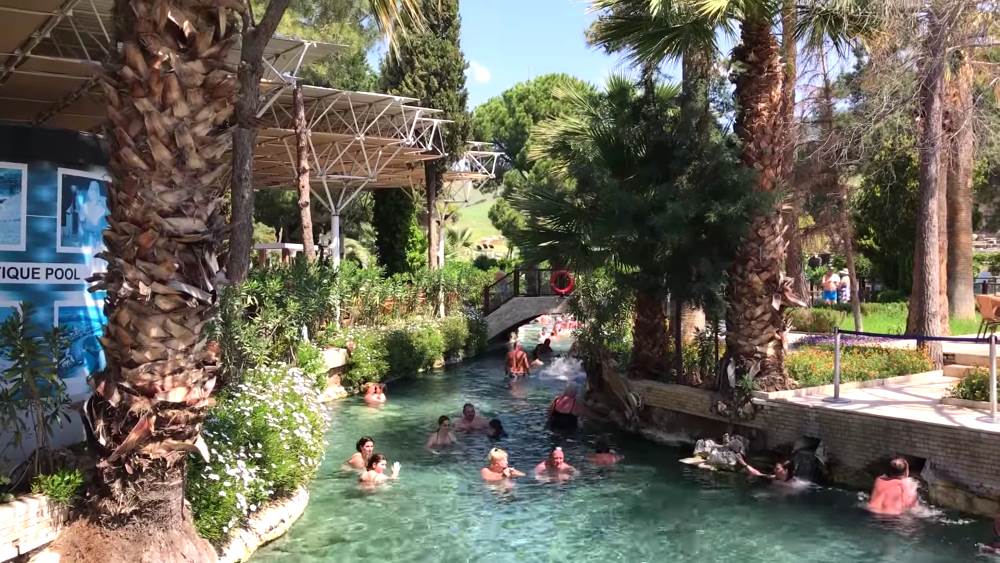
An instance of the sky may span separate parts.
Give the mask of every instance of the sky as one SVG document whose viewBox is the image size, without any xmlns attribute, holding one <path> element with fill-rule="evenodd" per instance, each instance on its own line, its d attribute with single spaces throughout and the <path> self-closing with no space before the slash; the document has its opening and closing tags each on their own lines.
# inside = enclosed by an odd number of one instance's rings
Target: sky
<svg viewBox="0 0 1000 563">
<path fill-rule="evenodd" d="M 517 83 L 546 73 L 563 72 L 599 85 L 608 74 L 617 70 L 627 70 L 618 55 L 608 55 L 585 44 L 584 33 L 594 16 L 587 13 L 589 4 L 586 0 L 463 0 L 460 4 L 461 25 L 461 46 L 469 65 L 467 80 L 470 110 Z"/>
</svg>

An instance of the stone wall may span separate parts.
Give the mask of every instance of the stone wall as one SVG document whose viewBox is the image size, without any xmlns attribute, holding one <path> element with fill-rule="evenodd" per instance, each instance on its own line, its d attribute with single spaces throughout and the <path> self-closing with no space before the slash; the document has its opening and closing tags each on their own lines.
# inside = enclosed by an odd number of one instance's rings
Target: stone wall
<svg viewBox="0 0 1000 563">
<path fill-rule="evenodd" d="M 12 502 L 0 504 L 0 561 L 6 561 L 28 553 L 54 540 L 68 520 L 70 510 L 51 501 L 43 495 L 32 494 L 19 497 Z"/>
<path fill-rule="evenodd" d="M 926 461 L 921 477 L 928 485 L 930 500 L 934 503 L 971 513 L 992 517 L 1000 512 L 1000 434 L 826 408 L 818 408 L 784 402 L 757 399 L 760 409 L 754 420 L 740 424 L 740 432 L 751 438 L 751 446 L 756 449 L 772 449 L 793 443 L 797 438 L 805 436 L 822 440 L 830 457 L 832 477 L 839 483 L 863 489 L 868 487 L 890 458 L 899 455 L 921 458 Z M 682 433 L 690 435 L 697 431 L 691 420 L 695 416 L 703 422 L 702 430 L 718 432 L 725 420 L 709 412 L 713 392 L 677 385 L 646 381 L 633 381 L 633 388 L 642 395 L 647 410 L 654 411 L 645 418 L 657 423 L 658 431 L 668 435 Z"/>
</svg>

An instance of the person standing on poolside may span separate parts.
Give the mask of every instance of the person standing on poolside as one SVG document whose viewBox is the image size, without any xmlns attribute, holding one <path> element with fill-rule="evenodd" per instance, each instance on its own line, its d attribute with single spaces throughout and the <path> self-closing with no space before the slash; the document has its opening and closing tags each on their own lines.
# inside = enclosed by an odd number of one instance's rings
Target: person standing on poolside
<svg viewBox="0 0 1000 563">
<path fill-rule="evenodd" d="M 368 436 L 364 436 L 357 441 L 356 446 L 356 452 L 344 463 L 351 468 L 360 471 L 365 471 L 368 462 L 372 455 L 374 450 L 374 439 Z"/>
<path fill-rule="evenodd" d="M 366 466 L 367 469 L 359 476 L 359 482 L 368 485 L 376 485 L 384 483 L 391 479 L 392 480 L 398 479 L 400 468 L 400 462 L 394 462 L 392 466 L 392 471 L 390 475 L 385 475 L 385 471 L 388 465 L 386 456 L 380 453 L 374 453 Z"/>
<path fill-rule="evenodd" d="M 448 416 L 442 415 L 438 420 L 438 429 L 430 435 L 425 445 L 426 449 L 432 449 L 446 447 L 453 445 L 458 442 L 451 428 L 451 423 Z"/>
<path fill-rule="evenodd" d="M 505 362 L 505 368 L 506 374 L 510 377 L 522 377 L 530 375 L 530 371 L 531 363 L 526 353 L 519 342 L 515 342 L 514 346 L 507 354 Z"/>
<path fill-rule="evenodd" d="M 822 278 L 821 284 L 822 286 L 822 298 L 825 303 L 829 305 L 835 304 L 837 300 L 840 278 L 838 274 L 834 270 L 832 266 L 828 266 L 826 272 Z"/>
<path fill-rule="evenodd" d="M 539 463 L 535 468 L 535 476 L 540 479 L 552 478 L 561 480 L 571 478 L 579 472 L 576 469 L 565 461 L 564 453 L 561 447 L 556 447 L 551 452 L 548 458 Z"/>
<path fill-rule="evenodd" d="M 897 457 L 890 462 L 890 469 L 886 474 L 876 478 L 868 505 L 868 509 L 872 512 L 880 515 L 895 516 L 901 515 L 915 507 L 918 503 L 917 484 L 909 475 L 909 468 L 907 460 L 901 457 Z"/>
<path fill-rule="evenodd" d="M 498 482 L 524 476 L 524 473 L 509 466 L 508 457 L 507 453 L 503 450 L 499 448 L 492 448 L 488 455 L 488 466 L 481 469 L 480 473 L 483 480 L 489 482 Z"/>
<path fill-rule="evenodd" d="M 489 426 L 488 420 L 478 415 L 474 406 L 470 403 L 466 403 L 463 407 L 462 416 L 454 425 L 455 430 L 466 432 L 475 432 L 486 431 Z"/>
</svg>

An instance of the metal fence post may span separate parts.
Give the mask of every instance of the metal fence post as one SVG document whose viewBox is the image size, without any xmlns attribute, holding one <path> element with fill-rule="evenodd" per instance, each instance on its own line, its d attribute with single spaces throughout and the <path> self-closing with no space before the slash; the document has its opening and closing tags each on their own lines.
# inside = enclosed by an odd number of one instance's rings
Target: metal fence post
<svg viewBox="0 0 1000 563">
<path fill-rule="evenodd" d="M 989 363 L 990 407 L 991 417 L 993 422 L 998 422 L 997 401 L 997 364 L 996 349 L 997 339 L 995 334 L 991 334 L 989 345 Z"/>
<path fill-rule="evenodd" d="M 834 327 L 834 356 L 833 377 L 834 393 L 833 397 L 827 397 L 823 399 L 825 402 L 834 403 L 846 403 L 850 400 L 840 397 L 841 369 L 841 334 L 838 328 Z"/>
</svg>

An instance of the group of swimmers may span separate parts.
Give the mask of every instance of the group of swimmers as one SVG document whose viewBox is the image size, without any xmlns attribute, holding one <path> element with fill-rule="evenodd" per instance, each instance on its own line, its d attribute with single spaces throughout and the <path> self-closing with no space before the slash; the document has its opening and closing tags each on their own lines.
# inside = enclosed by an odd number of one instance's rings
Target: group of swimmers
<svg viewBox="0 0 1000 563">
<path fill-rule="evenodd" d="M 492 439 L 500 439 L 508 436 L 499 419 L 487 420 L 478 414 L 474 405 L 468 403 L 463 406 L 462 416 L 453 424 L 446 414 L 438 418 L 438 429 L 428 437 L 425 447 L 432 450 L 448 447 L 458 443 L 454 431 L 469 433 L 484 433 Z M 357 440 L 355 453 L 345 462 L 346 466 L 360 472 L 359 482 L 366 485 L 377 485 L 399 478 L 400 462 L 393 463 L 388 474 L 389 465 L 385 455 L 375 452 L 375 440 L 367 435 Z M 548 456 L 534 467 L 534 475 L 540 480 L 564 480 L 574 477 L 579 471 L 567 462 L 562 447 L 555 447 Z M 522 477 L 526 474 L 510 466 L 507 452 L 494 446 L 489 452 L 486 466 L 479 471 L 482 479 L 488 482 L 498 482 Z M 588 461 L 596 465 L 606 466 L 615 464 L 624 459 L 611 449 L 606 441 L 600 439 L 593 454 L 588 455 Z M 572 391 L 575 401 L 575 386 L 567 386 L 567 390 L 553 401 L 552 410 Z"/>
</svg>

